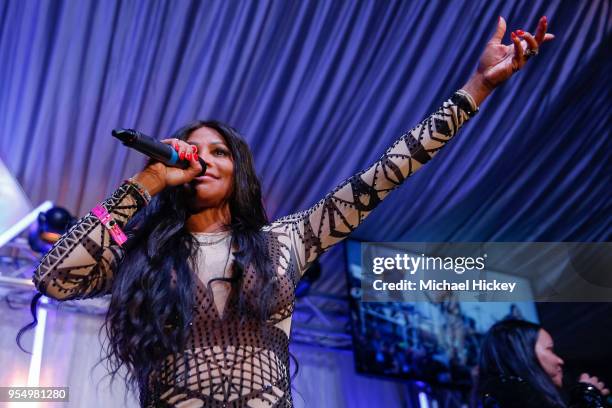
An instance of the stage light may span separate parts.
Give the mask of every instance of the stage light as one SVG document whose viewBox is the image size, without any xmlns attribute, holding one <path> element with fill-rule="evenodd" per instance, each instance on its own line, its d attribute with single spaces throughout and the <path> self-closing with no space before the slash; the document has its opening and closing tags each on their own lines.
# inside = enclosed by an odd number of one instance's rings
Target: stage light
<svg viewBox="0 0 612 408">
<path fill-rule="evenodd" d="M 7 243 L 13 239 L 17 236 L 37 219 L 37 215 L 42 211 L 46 211 L 53 207 L 52 201 L 46 201 L 35 209 L 31 211 L 16 222 L 7 229 L 0 232 L 0 247 L 4 246 Z"/>
<path fill-rule="evenodd" d="M 47 211 L 39 213 L 36 224 L 31 228 L 28 240 L 31 248 L 35 251 L 43 253 L 48 251 L 52 246 L 70 227 L 75 222 L 75 218 L 65 209 L 61 207 L 53 207 Z"/>
<path fill-rule="evenodd" d="M 426 394 L 423 392 L 419 392 L 418 396 L 419 404 L 420 408 L 429 408 L 429 404 L 427 394 Z"/>
</svg>

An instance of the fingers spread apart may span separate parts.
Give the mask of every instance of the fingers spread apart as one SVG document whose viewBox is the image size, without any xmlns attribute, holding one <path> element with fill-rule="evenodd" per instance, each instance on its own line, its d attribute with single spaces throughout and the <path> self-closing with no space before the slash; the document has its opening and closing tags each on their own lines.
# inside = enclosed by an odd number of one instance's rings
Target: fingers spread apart
<svg viewBox="0 0 612 408">
<path fill-rule="evenodd" d="M 542 16 L 538 22 L 535 35 L 522 30 L 518 30 L 511 33 L 511 40 L 513 44 L 514 52 L 512 65 L 514 72 L 520 69 L 530 57 L 538 54 L 540 45 L 544 42 L 549 41 L 556 37 L 552 34 L 546 33 L 548 23 L 546 16 Z"/>
</svg>

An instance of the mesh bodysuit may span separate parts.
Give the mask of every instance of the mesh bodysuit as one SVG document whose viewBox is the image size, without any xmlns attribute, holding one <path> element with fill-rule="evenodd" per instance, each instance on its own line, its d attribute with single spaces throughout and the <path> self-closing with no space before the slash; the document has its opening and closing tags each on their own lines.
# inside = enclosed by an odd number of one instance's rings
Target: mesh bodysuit
<svg viewBox="0 0 612 408">
<path fill-rule="evenodd" d="M 205 255 L 206 272 L 196 271 L 196 309 L 187 346 L 184 352 L 168 356 L 163 365 L 150 379 L 146 398 L 141 398 L 142 405 L 149 407 L 292 407 L 288 349 L 291 318 L 294 306 L 294 290 L 302 274 L 319 255 L 349 235 L 380 202 L 384 197 L 424 164 L 454 136 L 464 122 L 476 112 L 477 108 L 469 96 L 459 91 L 443 104 L 438 110 L 400 138 L 371 166 L 346 180 L 308 210 L 278 219 L 262 229 L 266 238 L 269 256 L 276 271 L 276 290 L 275 303 L 268 321 L 264 325 L 248 318 L 241 324 L 234 290 L 220 282 L 208 291 L 207 280 L 225 275 L 233 258 L 228 237 L 214 234 L 196 234 Z M 61 300 L 88 298 L 111 293 L 114 271 L 125 255 L 123 248 L 115 244 L 97 218 L 90 213 L 79 220 L 43 258 L 35 273 L 34 282 L 39 290 L 48 296 Z M 122 228 L 130 217 L 148 203 L 134 185 L 126 181 L 103 204 Z M 252 292 L 253 268 L 247 268 L 239 290 L 247 291 L 248 299 L 257 302 L 257 294 Z"/>
</svg>

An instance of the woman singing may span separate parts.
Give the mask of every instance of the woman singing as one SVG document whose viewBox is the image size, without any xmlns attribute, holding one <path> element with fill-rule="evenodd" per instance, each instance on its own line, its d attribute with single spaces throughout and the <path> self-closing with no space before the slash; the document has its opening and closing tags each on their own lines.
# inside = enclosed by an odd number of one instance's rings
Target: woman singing
<svg viewBox="0 0 612 408">
<path fill-rule="evenodd" d="M 326 250 L 348 236 L 388 194 L 435 155 L 473 114 L 491 91 L 523 67 L 529 57 L 536 55 L 542 43 L 555 37 L 546 33 L 546 17 L 540 18 L 535 35 L 517 29 L 509 46 L 501 43 L 507 24 L 500 16 L 497 30 L 482 54 L 476 71 L 463 88 L 453 94 L 438 110 L 400 138 L 374 164 L 345 181 L 308 210 L 269 223 L 262 202 L 261 190 L 248 146 L 232 127 L 213 121 L 198 121 L 185 127 L 164 141 L 192 163 L 186 171 L 154 162 L 119 187 L 114 194 L 77 222 L 43 258 L 33 278 L 39 292 L 59 300 L 79 299 L 112 294 L 105 324 L 108 337 L 107 356 L 113 376 L 122 367 L 128 368 L 127 385 L 138 388 L 142 407 L 292 407 L 288 348 L 295 287 L 306 269 Z M 206 175 L 200 176 L 199 156 L 207 165 Z"/>
</svg>

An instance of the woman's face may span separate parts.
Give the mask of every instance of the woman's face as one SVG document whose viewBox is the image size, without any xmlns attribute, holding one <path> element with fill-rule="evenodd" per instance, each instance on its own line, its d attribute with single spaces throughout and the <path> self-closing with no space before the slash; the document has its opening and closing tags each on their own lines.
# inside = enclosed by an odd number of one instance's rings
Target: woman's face
<svg viewBox="0 0 612 408">
<path fill-rule="evenodd" d="M 540 328 L 535 347 L 535 351 L 539 362 L 545 371 L 551 378 L 554 384 L 558 387 L 562 387 L 563 374 L 562 367 L 564 363 L 562 359 L 555 354 L 553 350 L 554 343 L 552 338 L 546 330 Z"/>
<path fill-rule="evenodd" d="M 197 146 L 198 150 L 198 154 L 207 164 L 207 168 L 204 176 L 194 178 L 189 184 L 192 188 L 194 192 L 193 203 L 197 208 L 214 207 L 220 207 L 228 200 L 232 193 L 233 187 L 233 176 L 234 164 L 231 152 L 224 139 L 216 130 L 206 127 L 202 127 L 192 132 L 187 139 L 187 143 Z"/>
</svg>

